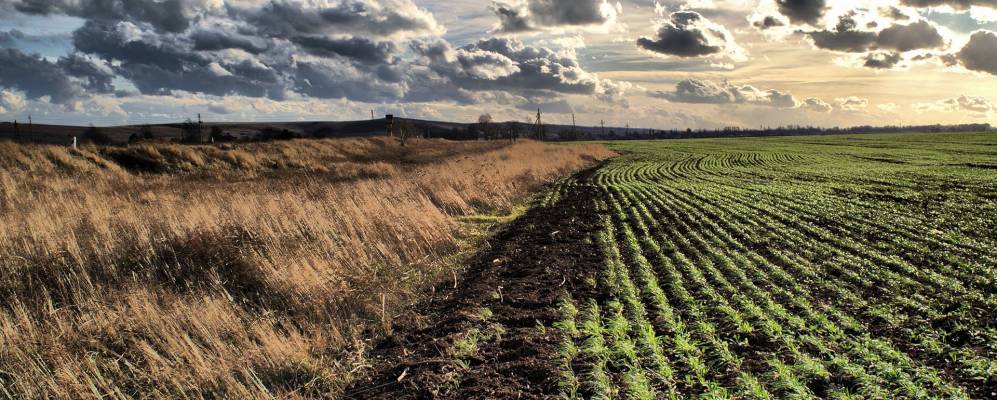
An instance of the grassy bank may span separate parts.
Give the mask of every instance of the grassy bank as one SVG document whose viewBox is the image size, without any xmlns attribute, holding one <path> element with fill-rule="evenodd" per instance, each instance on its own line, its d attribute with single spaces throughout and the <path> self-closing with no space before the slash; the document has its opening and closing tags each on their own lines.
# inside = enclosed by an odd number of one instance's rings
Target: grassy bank
<svg viewBox="0 0 997 400">
<path fill-rule="evenodd" d="M 225 146 L 142 145 L 124 148 L 68 148 L 0 143 L 0 398 L 183 397 L 289 398 L 334 395 L 365 363 L 366 340 L 390 329 L 390 321 L 429 284 L 452 274 L 446 260 L 461 248 L 461 216 L 508 211 L 545 183 L 613 154 L 598 146 L 549 146 L 531 141 L 514 144 L 417 141 L 405 149 L 386 139 L 305 141 Z"/>
</svg>

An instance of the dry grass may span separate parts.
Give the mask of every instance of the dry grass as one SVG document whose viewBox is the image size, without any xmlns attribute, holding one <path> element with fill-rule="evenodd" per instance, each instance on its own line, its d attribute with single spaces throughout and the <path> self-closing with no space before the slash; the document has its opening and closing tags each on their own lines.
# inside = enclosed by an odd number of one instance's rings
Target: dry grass
<svg viewBox="0 0 997 400">
<path fill-rule="evenodd" d="M 370 338 L 390 328 L 390 320 L 430 284 L 451 275 L 445 260 L 461 248 L 461 226 L 454 218 L 487 210 L 507 210 L 544 183 L 612 154 L 602 147 L 553 146 L 530 142 L 511 145 L 418 140 L 405 150 L 387 139 L 305 141 L 214 147 L 151 145 L 122 148 L 67 148 L 0 143 L 0 398 L 302 398 L 335 395 L 364 364 L 364 352 Z"/>
</svg>

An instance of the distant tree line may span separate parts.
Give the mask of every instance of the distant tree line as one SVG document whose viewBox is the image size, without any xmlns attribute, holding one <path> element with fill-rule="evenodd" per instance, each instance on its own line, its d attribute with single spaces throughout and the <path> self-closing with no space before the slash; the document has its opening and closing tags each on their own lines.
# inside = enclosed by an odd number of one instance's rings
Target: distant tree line
<svg viewBox="0 0 997 400">
<path fill-rule="evenodd" d="M 963 132 L 990 132 L 996 130 L 989 123 L 983 124 L 879 126 L 834 127 L 830 128 L 794 125 L 781 127 L 750 129 L 735 127 L 715 129 L 652 129 L 558 125 L 543 125 L 545 140 L 562 141 L 593 140 L 631 140 L 786 136 L 913 132 L 930 133 Z M 154 126 L 145 124 L 127 138 L 128 144 L 159 140 L 193 144 L 224 143 L 229 142 L 289 140 L 299 138 L 335 138 L 380 136 L 386 134 L 385 119 L 376 120 L 330 123 L 314 122 L 285 127 L 263 126 L 250 134 L 244 126 L 234 135 L 226 130 L 225 124 L 206 124 L 188 119 L 181 123 Z M 497 122 L 488 114 L 482 114 L 474 123 L 456 123 L 397 118 L 393 129 L 409 138 L 435 138 L 453 140 L 512 140 L 537 137 L 537 125 L 532 121 L 523 122 L 513 121 Z M 91 125 L 78 131 L 79 143 L 110 145 L 117 143 L 105 130 Z M 23 140 L 16 135 L 18 126 L 4 122 L 0 124 L 0 136 Z M 172 128 L 169 135 L 153 133 L 158 129 Z"/>
<path fill-rule="evenodd" d="M 603 130 L 594 128 L 583 128 L 579 130 L 575 130 L 570 127 L 559 126 L 555 129 L 548 128 L 552 133 L 552 139 L 565 141 L 576 140 L 633 140 L 711 138 L 741 137 L 792 136 L 883 133 L 943 133 L 966 132 L 986 132 L 995 130 L 989 123 L 980 124 L 888 126 L 858 126 L 845 128 L 837 127 L 828 128 L 809 126 L 791 126 L 755 129 L 748 129 L 736 127 L 728 127 L 717 129 L 695 129 L 676 130 L 636 129 L 630 128 L 623 130 L 615 128 Z"/>
</svg>

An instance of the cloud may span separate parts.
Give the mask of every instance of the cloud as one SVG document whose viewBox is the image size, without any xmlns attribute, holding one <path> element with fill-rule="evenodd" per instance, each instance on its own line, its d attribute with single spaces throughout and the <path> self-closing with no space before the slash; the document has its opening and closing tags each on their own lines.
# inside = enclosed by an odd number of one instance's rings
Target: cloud
<svg viewBox="0 0 997 400">
<path fill-rule="evenodd" d="M 0 74 L 0 88 L 13 88 L 23 92 L 28 99 L 39 99 L 47 96 L 53 104 L 69 104 L 83 95 L 82 89 L 66 75 L 65 71 L 57 65 L 46 60 L 37 55 L 26 54 L 16 49 L 0 49 Z"/>
<path fill-rule="evenodd" d="M 818 98 L 807 98 L 802 102 L 801 108 L 821 113 L 829 113 L 834 109 L 831 105 Z"/>
<path fill-rule="evenodd" d="M 971 112 L 976 113 L 980 116 L 984 116 L 988 115 L 992 112 L 997 112 L 997 105 L 983 97 L 974 96 L 961 95 L 958 97 L 941 100 L 933 103 L 917 103 L 913 105 L 913 108 L 920 113 L 941 111 L 954 112 Z"/>
<path fill-rule="evenodd" d="M 924 20 L 906 25 L 894 25 L 879 32 L 877 40 L 878 47 L 891 49 L 903 52 L 914 50 L 932 48 L 937 48 L 945 45 L 944 40 L 935 27 Z"/>
<path fill-rule="evenodd" d="M 915 50 L 941 47 L 945 45 L 944 39 L 939 33 L 936 27 L 926 21 L 920 21 L 905 25 L 896 24 L 877 32 L 858 30 L 857 23 L 851 14 L 840 17 L 838 23 L 833 30 L 825 30 L 808 32 L 816 47 L 835 51 L 860 53 L 875 49 L 886 49 L 904 52 Z"/>
<path fill-rule="evenodd" d="M 967 69 L 997 75 L 997 34 L 989 31 L 977 31 L 972 34 L 969 41 L 959 52 L 955 54 L 955 58 Z"/>
<path fill-rule="evenodd" d="M 191 33 L 189 38 L 193 43 L 192 51 L 216 51 L 232 49 L 238 49 L 253 54 L 260 54 L 267 50 L 267 45 L 265 41 L 257 37 L 249 36 L 228 32 L 222 30 L 200 29 Z"/>
<path fill-rule="evenodd" d="M 115 89 L 112 82 L 115 74 L 111 68 L 100 60 L 95 59 L 84 55 L 74 53 L 61 58 L 57 61 L 57 65 L 68 75 L 79 79 L 83 82 L 82 87 L 91 92 L 96 93 L 113 93 Z"/>
<path fill-rule="evenodd" d="M 792 23 L 803 23 L 816 24 L 823 16 L 828 7 L 825 0 L 776 0 L 779 12 L 789 18 Z"/>
<path fill-rule="evenodd" d="M 376 79 L 365 79 L 365 75 L 358 71 L 346 68 L 342 64 L 321 62 L 299 62 L 294 70 L 293 81 L 295 91 L 315 98 L 334 99 L 342 98 L 365 102 L 379 102 L 401 98 L 406 93 L 403 85 Z"/>
<path fill-rule="evenodd" d="M 460 47 L 454 47 L 449 43 L 441 40 L 416 44 L 413 49 L 425 58 L 426 65 L 437 74 L 456 87 L 471 91 L 494 90 L 521 91 L 543 91 L 566 94 L 617 95 L 624 88 L 615 82 L 601 79 L 581 68 L 573 52 L 556 52 L 548 48 L 529 46 L 515 39 L 507 38 L 492 38 Z"/>
<path fill-rule="evenodd" d="M 429 12 L 419 8 L 409 0 L 358 1 L 274 1 L 211 2 L 214 6 L 188 9 L 188 13 L 196 15 L 188 29 L 180 32 L 158 31 L 127 14 L 123 20 L 90 19 L 72 34 L 76 51 L 106 61 L 115 75 L 128 80 L 143 94 L 164 95 L 179 91 L 220 96 L 234 95 L 282 100 L 289 96 L 304 95 L 319 98 L 347 98 L 359 101 L 377 101 L 396 100 L 405 94 L 407 84 L 398 57 L 402 56 L 397 42 L 446 32 Z"/>
<path fill-rule="evenodd" d="M 807 33 L 813 41 L 816 47 L 829 50 L 847 52 L 864 52 L 876 46 L 877 36 L 875 32 L 862 31 L 857 29 L 857 23 L 851 14 L 840 17 L 839 21 L 833 30 L 825 30 L 809 32 Z"/>
<path fill-rule="evenodd" d="M 530 111 L 532 112 L 541 109 L 544 113 L 569 114 L 575 111 L 572 105 L 564 99 L 560 99 L 551 101 L 545 101 L 541 99 L 530 99 L 530 100 L 515 107 L 520 110 Z"/>
<path fill-rule="evenodd" d="M 618 17 L 622 12 L 622 8 L 618 2 L 615 6 L 604 0 L 517 0 L 512 2 L 498 1 L 492 4 L 491 9 L 499 19 L 499 23 L 494 31 L 502 33 L 517 33 L 556 29 L 606 27 L 615 24 Z"/>
<path fill-rule="evenodd" d="M 877 107 L 879 109 L 888 112 L 892 112 L 896 111 L 899 107 L 900 106 L 895 103 L 890 102 L 892 103 L 886 103 L 878 104 Z"/>
<path fill-rule="evenodd" d="M 343 38 L 332 38 L 309 36 L 303 36 L 290 39 L 310 54 L 326 57 L 340 56 L 350 58 L 366 63 L 389 63 L 397 49 L 392 42 L 374 42 L 368 39 L 359 37 Z"/>
<path fill-rule="evenodd" d="M 7 0 L 19 12 L 38 15 L 63 14 L 86 19 L 109 20 L 127 20 L 151 24 L 156 30 L 171 32 L 182 32 L 189 27 L 190 21 L 184 12 L 185 3 L 181 0 L 162 0 L 158 1 L 146 0 Z"/>
<path fill-rule="evenodd" d="M 654 38 L 642 37 L 637 40 L 637 44 L 640 48 L 660 54 L 687 58 L 708 56 L 719 57 L 727 57 L 735 61 L 746 61 L 745 52 L 734 41 L 733 35 L 724 27 L 710 21 L 697 12 L 691 11 L 678 11 L 670 14 L 667 20 L 661 20 Z"/>
<path fill-rule="evenodd" d="M 737 86 L 725 81 L 721 85 L 709 80 L 693 79 L 686 79 L 677 83 L 675 90 L 671 92 L 656 92 L 651 94 L 652 97 L 664 98 L 672 102 L 683 103 L 708 104 L 749 104 L 783 108 L 793 108 L 798 106 L 796 99 L 789 93 L 772 89 L 763 91 L 750 85 Z"/>
<path fill-rule="evenodd" d="M 954 107 L 957 106 L 962 109 L 974 112 L 982 113 L 986 113 L 997 110 L 997 106 L 984 97 L 973 97 L 962 95 L 957 98 L 945 100 L 946 104 L 950 104 Z"/>
<path fill-rule="evenodd" d="M 780 27 L 786 25 L 783 21 L 773 16 L 766 16 L 752 23 L 756 27 L 762 29 L 767 29 L 776 27 Z"/>
<path fill-rule="evenodd" d="M 958 10 L 964 10 L 968 9 L 972 6 L 977 6 L 997 8 L 997 3 L 993 0 L 901 0 L 901 3 L 908 6 L 917 7 L 931 7 L 948 6 Z"/>
<path fill-rule="evenodd" d="M 898 65 L 901 61 L 903 59 L 899 53 L 881 52 L 866 54 L 863 65 L 868 68 L 879 69 L 891 69 Z"/>
<path fill-rule="evenodd" d="M 0 113 L 5 113 L 13 111 L 18 111 L 24 108 L 25 104 L 25 100 L 24 97 L 12 91 L 6 90 L 0 90 Z"/>
<path fill-rule="evenodd" d="M 911 18 L 905 11 L 895 6 L 886 6 L 879 9 L 879 12 L 885 16 L 893 20 L 904 21 L 910 20 Z"/>
<path fill-rule="evenodd" d="M 13 46 L 16 42 L 24 37 L 24 33 L 16 29 L 13 29 L 9 31 L 0 31 L 0 46 L 6 47 Z"/>
<path fill-rule="evenodd" d="M 89 21 L 74 33 L 73 42 L 77 50 L 107 60 L 113 60 L 113 69 L 116 74 L 129 80 L 144 94 L 166 94 L 173 90 L 179 90 L 223 96 L 231 94 L 259 97 L 284 98 L 288 84 L 285 74 L 253 57 L 230 58 L 214 53 L 191 51 L 191 43 L 186 37 L 177 35 L 160 35 L 147 31 L 129 22 L 110 23 Z M 282 60 L 283 67 L 290 68 L 290 63 Z M 219 74 L 219 67 L 228 72 Z"/>
<path fill-rule="evenodd" d="M 266 5 L 258 8 L 244 8 L 237 6 L 229 6 L 230 12 L 243 19 L 262 34 L 274 37 L 285 38 L 316 35 L 348 35 L 364 37 L 374 36 L 379 37 L 405 38 L 442 35 L 446 31 L 435 19 L 431 13 L 418 7 L 409 0 L 386 0 L 374 1 L 344 0 L 336 2 L 273 0 Z"/>
<path fill-rule="evenodd" d="M 411 0 L 267 1 L 252 0 L 228 2 L 188 0 L 175 21 L 156 20 L 127 1 L 107 0 L 97 9 L 74 1 L 19 1 L 15 5 L 29 13 L 78 15 L 86 21 L 71 35 L 72 53 L 53 64 L 35 56 L 35 61 L 48 64 L 66 84 L 61 93 L 52 84 L 45 92 L 60 103 L 100 93 L 117 93 L 114 83 L 125 79 L 139 91 L 128 95 L 164 96 L 205 95 L 271 99 L 281 101 L 291 98 L 342 99 L 366 102 L 421 102 L 452 101 L 465 104 L 494 100 L 517 105 L 532 98 L 555 104 L 563 94 L 589 94 L 603 100 L 617 100 L 629 84 L 601 79 L 581 68 L 573 50 L 556 51 L 498 37 L 458 48 L 437 37 L 446 31 L 429 12 L 416 6 Z M 574 2 L 540 1 L 530 3 L 531 23 L 556 24 L 584 24 L 615 19 L 618 8 L 595 2 L 600 18 L 582 16 L 587 9 Z M 10 86 L 36 97 L 40 90 L 14 83 Z"/>
<path fill-rule="evenodd" d="M 835 99 L 835 101 L 838 105 L 838 108 L 845 111 L 858 111 L 867 108 L 870 102 L 866 99 L 853 96 L 848 97 Z"/>
</svg>

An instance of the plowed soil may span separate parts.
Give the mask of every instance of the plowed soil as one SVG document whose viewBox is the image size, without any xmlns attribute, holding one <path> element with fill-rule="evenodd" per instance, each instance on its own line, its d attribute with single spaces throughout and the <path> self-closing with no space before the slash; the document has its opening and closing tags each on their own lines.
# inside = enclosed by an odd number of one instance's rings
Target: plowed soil
<svg viewBox="0 0 997 400">
<path fill-rule="evenodd" d="M 592 237 L 598 230 L 598 214 L 594 206 L 592 188 L 580 187 L 572 197 L 563 198 L 552 206 L 535 208 L 508 225 L 491 240 L 491 248 L 475 258 L 467 274 L 456 288 L 440 288 L 445 294 L 423 306 L 424 321 L 431 321 L 428 325 L 401 331 L 382 344 L 375 352 L 375 375 L 354 384 L 343 397 L 350 399 L 485 398 L 547 398 L 556 393 L 556 332 L 549 328 L 558 317 L 557 308 L 558 295 L 564 291 L 579 293 L 587 290 L 582 283 L 584 274 L 598 271 L 602 261 Z M 468 336 L 479 331 L 481 337 L 473 354 L 462 357 L 454 355 L 455 344 Z"/>
</svg>

